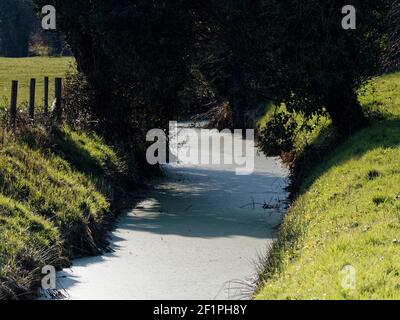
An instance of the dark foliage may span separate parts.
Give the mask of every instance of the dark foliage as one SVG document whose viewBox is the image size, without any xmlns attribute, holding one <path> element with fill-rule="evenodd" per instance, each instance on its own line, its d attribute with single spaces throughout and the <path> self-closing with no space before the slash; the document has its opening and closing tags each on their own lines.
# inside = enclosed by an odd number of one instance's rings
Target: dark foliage
<svg viewBox="0 0 400 320">
<path fill-rule="evenodd" d="M 0 54 L 9 57 L 24 57 L 28 55 L 28 45 L 30 36 L 35 24 L 35 18 L 31 0 L 0 0 Z"/>
<path fill-rule="evenodd" d="M 266 79 L 271 75 L 267 47 L 269 43 L 268 26 L 263 22 L 259 12 L 262 1 L 222 1 L 206 0 L 201 2 L 196 12 L 197 16 L 196 31 L 198 48 L 196 61 L 205 77 L 213 86 L 217 93 L 217 102 L 228 101 L 232 110 L 234 124 L 235 128 L 244 128 L 246 124 L 246 111 L 256 108 L 260 101 L 269 99 L 269 87 L 271 82 Z"/>
<path fill-rule="evenodd" d="M 294 143 L 295 133 L 298 126 L 297 123 L 290 114 L 282 112 L 275 114 L 273 118 L 267 123 L 265 127 L 260 134 L 261 140 L 259 144 L 262 151 L 269 156 L 277 157 L 282 155 L 283 153 L 287 153 L 292 151 L 294 147 Z"/>
<path fill-rule="evenodd" d="M 114 143 L 122 143 L 131 147 L 139 154 L 143 154 L 144 136 L 148 129 L 156 127 L 165 128 L 167 121 L 175 116 L 178 95 L 189 74 L 193 19 L 186 1 L 120 1 L 98 0 L 87 2 L 65 1 L 57 0 L 53 2 L 58 11 L 58 26 L 64 33 L 77 61 L 79 71 L 84 73 L 94 94 L 95 107 L 91 110 L 93 116 L 98 122 L 97 130 Z M 49 1 L 36 0 L 35 3 L 40 6 Z"/>
<path fill-rule="evenodd" d="M 388 18 L 388 22 L 389 26 L 388 27 L 389 49 L 389 54 L 386 67 L 390 70 L 400 70 L 400 0 L 393 0 Z"/>
<path fill-rule="evenodd" d="M 342 8 L 349 3 L 343 0 L 329 1 L 310 0 L 224 1 L 205 0 L 190 4 L 185 1 L 122 1 L 98 0 L 83 2 L 53 0 L 58 12 L 58 27 L 64 32 L 77 60 L 79 70 L 85 74 L 94 98 L 90 113 L 98 124 L 97 128 L 108 140 L 122 142 L 143 155 L 144 136 L 148 129 L 156 127 L 165 128 L 167 121 L 182 113 L 182 101 L 193 101 L 202 97 L 190 98 L 198 93 L 188 79 L 192 79 L 194 69 L 215 92 L 213 105 L 228 101 L 231 107 L 235 128 L 245 127 L 245 111 L 256 107 L 260 101 L 271 100 L 278 104 L 285 103 L 288 111 L 301 112 L 306 118 L 327 112 L 340 133 L 345 136 L 363 127 L 366 122 L 357 98 L 357 90 L 372 76 L 381 70 L 381 58 L 387 48 L 385 34 L 388 13 L 393 0 L 355 0 L 352 4 L 357 8 L 357 30 L 342 29 Z M 34 0 L 38 6 L 45 4 L 46 0 Z M 200 87 L 202 80 L 193 85 Z"/>
<path fill-rule="evenodd" d="M 93 119 L 91 115 L 94 108 L 94 92 L 90 87 L 83 73 L 73 72 L 75 73 L 69 73 L 66 78 L 64 84 L 64 119 L 71 128 L 78 129 L 93 128 L 97 122 Z"/>
<path fill-rule="evenodd" d="M 284 102 L 289 110 L 302 111 L 306 117 L 315 114 L 320 114 L 325 108 L 341 134 L 347 135 L 363 127 L 365 123 L 365 119 L 357 99 L 357 90 L 372 76 L 380 71 L 382 53 L 386 50 L 383 37 L 390 1 L 377 1 L 371 0 L 353 1 L 352 5 L 357 9 L 357 30 L 343 30 L 341 22 L 343 17 L 342 8 L 349 3 L 345 1 L 293 0 L 270 1 L 269 11 L 265 11 L 266 19 L 272 21 L 270 32 L 273 39 L 270 44 L 273 65 L 275 70 L 274 74 L 274 92 L 277 102 Z"/>
<path fill-rule="evenodd" d="M 344 30 L 341 23 L 343 18 L 342 8 L 349 3 L 343 1 L 295 0 L 245 1 L 217 1 L 209 0 L 203 2 L 198 12 L 196 28 L 200 52 L 199 64 L 203 73 L 216 88 L 222 99 L 227 99 L 232 107 L 236 126 L 243 126 L 246 110 L 255 108 L 259 101 L 272 100 L 278 104 L 285 103 L 289 111 L 299 111 L 307 117 L 323 113 L 326 109 L 335 125 L 343 135 L 347 135 L 365 126 L 365 119 L 357 99 L 357 90 L 372 76 L 381 71 L 382 59 L 387 48 L 385 36 L 389 9 L 393 0 L 377 1 L 355 1 L 351 4 L 357 9 L 357 30 Z"/>
</svg>

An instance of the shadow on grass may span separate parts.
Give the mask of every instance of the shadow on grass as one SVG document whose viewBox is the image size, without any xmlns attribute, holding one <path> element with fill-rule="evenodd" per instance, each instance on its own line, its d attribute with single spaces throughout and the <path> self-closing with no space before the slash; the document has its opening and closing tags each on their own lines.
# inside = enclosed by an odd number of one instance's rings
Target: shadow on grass
<svg viewBox="0 0 400 320">
<path fill-rule="evenodd" d="M 335 150 L 331 150 L 327 153 L 323 155 L 323 160 L 321 164 L 317 165 L 315 169 L 305 181 L 301 190 L 303 194 L 313 183 L 317 179 L 331 168 L 347 161 L 361 157 L 368 152 L 378 148 L 392 148 L 400 146 L 400 119 L 395 120 L 390 120 L 380 121 L 361 131 L 346 140 L 341 142 Z"/>
<path fill-rule="evenodd" d="M 303 236 L 306 232 L 307 226 L 303 219 L 303 213 L 306 207 L 305 200 L 299 196 L 306 193 L 314 183 L 317 180 L 332 168 L 340 165 L 352 160 L 360 159 L 369 152 L 381 148 L 396 148 L 400 146 L 400 119 L 388 119 L 390 120 L 378 121 L 344 141 L 335 141 L 335 146 L 330 148 L 326 147 L 322 149 L 315 148 L 314 150 L 317 154 L 305 156 L 298 165 L 305 165 L 307 168 L 303 173 L 304 180 L 298 182 L 300 186 L 296 194 L 297 202 L 295 206 L 296 210 L 296 214 L 288 214 L 286 220 L 282 225 L 279 232 L 277 241 L 273 245 L 269 254 L 263 261 L 258 283 L 258 289 L 262 288 L 263 283 L 282 270 L 283 266 L 283 256 L 290 256 L 292 260 L 297 255 L 296 251 Z M 311 148 L 304 152 L 310 152 Z"/>
<path fill-rule="evenodd" d="M 52 149 L 53 153 L 54 152 L 68 162 L 78 171 L 91 175 L 97 176 L 106 174 L 99 160 L 94 157 L 77 142 L 72 139 L 69 135 L 58 128 L 53 129 L 53 143 L 55 144 Z"/>
<path fill-rule="evenodd" d="M 386 148 L 397 147 L 400 143 L 400 119 L 390 119 L 376 122 L 352 136 L 344 140 L 334 136 L 327 138 L 328 133 L 332 134 L 329 127 L 321 131 L 317 141 L 325 140 L 325 142 L 315 146 L 311 145 L 305 148 L 303 152 L 298 156 L 292 170 L 292 181 L 289 190 L 293 199 L 305 193 L 312 184 L 321 176 L 331 168 L 342 163 L 355 158 L 360 157 L 369 151 L 381 147 Z"/>
</svg>

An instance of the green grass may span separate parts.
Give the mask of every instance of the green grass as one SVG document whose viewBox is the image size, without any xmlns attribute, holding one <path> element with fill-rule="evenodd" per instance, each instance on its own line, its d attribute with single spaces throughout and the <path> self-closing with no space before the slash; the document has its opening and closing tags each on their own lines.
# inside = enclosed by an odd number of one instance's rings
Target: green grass
<svg viewBox="0 0 400 320">
<path fill-rule="evenodd" d="M 301 186 L 300 195 L 291 206 L 285 218 L 269 257 L 265 263 L 265 270 L 260 276 L 263 281 L 255 297 L 257 299 L 400 299 L 400 73 L 383 76 L 373 80 L 365 92 L 360 92 L 360 100 L 365 108 L 371 111 L 380 111 L 385 115 L 373 121 L 370 126 L 347 140 L 325 157 L 323 162 L 309 174 Z M 343 275 L 341 271 L 349 265 L 355 268 L 355 288 L 347 288 L 342 287 Z M 312 144 L 317 142 L 321 138 L 317 136 L 307 141 Z M 317 129 L 325 135 L 329 135 L 323 130 Z"/>
<path fill-rule="evenodd" d="M 71 130 L 67 127 L 54 128 L 50 131 L 38 123 L 33 126 L 21 123 L 14 134 L 2 131 L 2 144 L 0 150 L 0 298 L 17 298 L 34 296 L 32 289 L 41 278 L 41 268 L 46 265 L 65 266 L 68 259 L 98 253 L 106 246 L 105 235 L 106 227 L 113 217 L 111 206 L 114 196 L 113 190 L 119 179 L 126 171 L 125 165 L 114 151 L 98 135 Z M 30 78 L 37 78 L 36 105 L 42 105 L 43 93 L 43 77 L 50 76 L 50 100 L 54 95 L 54 77 L 64 77 L 73 66 L 73 58 L 60 58 L 39 57 L 13 59 L 0 57 L 0 107 L 9 107 L 11 80 L 19 80 L 18 105 L 22 104 L 28 100 L 29 84 Z"/>
<path fill-rule="evenodd" d="M 73 131 L 67 128 L 56 129 L 50 134 L 36 127 L 33 132 L 25 131 L 24 136 L 16 140 L 9 138 L 0 149 L 0 297 L 16 298 L 20 294 L 26 294 L 37 282 L 42 267 L 47 264 L 62 265 L 66 258 L 70 258 L 98 253 L 104 244 L 104 223 L 111 219 L 110 207 L 113 196 L 112 188 L 106 176 L 124 170 L 123 165 L 114 151 L 109 147 L 96 135 Z"/>
<path fill-rule="evenodd" d="M 367 86 L 365 86 L 365 89 L 360 91 L 359 99 L 365 108 L 371 111 L 378 111 L 384 114 L 385 118 L 400 118 L 400 77 L 399 73 L 391 73 L 371 80 Z"/>
<path fill-rule="evenodd" d="M 29 100 L 29 84 L 31 78 L 36 78 L 37 84 L 36 96 L 35 103 L 39 106 L 43 105 L 44 80 L 45 75 L 50 77 L 50 99 L 53 99 L 54 95 L 54 77 L 63 77 L 73 64 L 74 59 L 69 57 L 34 57 L 32 58 L 0 58 L 0 107 L 8 106 L 10 100 L 11 90 L 11 80 L 19 80 L 18 105 Z"/>
</svg>

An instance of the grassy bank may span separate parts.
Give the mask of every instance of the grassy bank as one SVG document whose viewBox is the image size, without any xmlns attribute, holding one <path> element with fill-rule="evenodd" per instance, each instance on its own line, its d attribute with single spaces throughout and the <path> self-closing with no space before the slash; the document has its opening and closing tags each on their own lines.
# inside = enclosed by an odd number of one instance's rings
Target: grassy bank
<svg viewBox="0 0 400 320">
<path fill-rule="evenodd" d="M 29 93 L 29 86 L 30 78 L 37 78 L 36 103 L 38 105 L 43 105 L 43 92 L 44 88 L 43 79 L 46 75 L 50 77 L 50 99 L 53 99 L 54 87 L 54 77 L 64 77 L 74 61 L 73 58 L 67 57 L 56 57 L 52 58 L 48 57 L 34 57 L 30 58 L 0 58 L 0 106 L 6 106 L 10 100 L 11 88 L 11 80 L 19 80 L 19 87 L 18 104 L 28 101 Z"/>
<path fill-rule="evenodd" d="M 17 140 L 10 138 L 5 141 L 0 150 L 0 297 L 14 298 L 29 297 L 33 294 L 32 289 L 38 282 L 43 265 L 65 266 L 70 258 L 95 254 L 105 247 L 105 233 L 107 224 L 113 217 L 111 206 L 114 197 L 113 192 L 112 178 L 125 170 L 124 166 L 114 151 L 110 148 L 96 135 L 72 131 L 65 127 L 61 129 L 53 129 L 50 134 L 37 128 L 30 132 L 26 127 Z"/>
<path fill-rule="evenodd" d="M 264 270 L 260 277 L 262 281 L 255 298 L 263 299 L 400 299 L 400 73 L 382 76 L 376 79 L 360 94 L 360 100 L 368 112 L 380 111 L 380 116 L 371 121 L 371 125 L 323 156 L 323 162 L 307 174 L 300 188 L 299 195 L 288 212 L 272 250 L 264 265 Z M 301 152 L 305 145 L 313 145 L 328 141 L 334 133 L 328 120 L 317 124 L 314 132 L 301 135 L 296 139 L 296 148 Z M 342 286 L 343 282 L 348 274 L 346 270 L 355 270 L 355 286 Z"/>
<path fill-rule="evenodd" d="M 0 148 L 0 298 L 18 299 L 35 297 L 36 287 L 40 282 L 42 268 L 46 265 L 52 265 L 56 267 L 67 266 L 70 259 L 100 253 L 107 245 L 105 234 L 115 215 L 114 199 L 116 187 L 121 194 L 122 181 L 127 181 L 125 162 L 121 161 L 116 152 L 95 134 L 75 131 L 67 127 L 50 127 L 37 120 L 34 125 L 27 123 L 18 123 L 16 131 L 12 132 L 1 129 Z M 0 95 L 9 96 L 11 79 L 19 80 L 19 103 L 26 102 L 30 77 L 38 78 L 37 104 L 41 104 L 43 92 L 42 77 L 64 77 L 72 62 L 72 58 L 32 58 L 12 59 L 0 58 Z"/>
</svg>

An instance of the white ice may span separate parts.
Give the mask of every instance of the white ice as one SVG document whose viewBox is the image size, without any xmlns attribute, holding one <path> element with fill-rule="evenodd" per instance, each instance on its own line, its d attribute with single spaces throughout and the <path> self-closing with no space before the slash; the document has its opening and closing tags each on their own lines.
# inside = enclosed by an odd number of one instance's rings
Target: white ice
<svg viewBox="0 0 400 320">
<path fill-rule="evenodd" d="M 275 159 L 268 158 L 257 152 L 253 145 L 255 156 L 255 172 L 251 175 L 235 175 L 235 165 L 170 165 L 165 167 L 166 177 L 155 184 L 154 189 L 146 194 L 144 200 L 120 218 L 116 229 L 111 236 L 111 244 L 114 251 L 98 257 L 91 257 L 73 261 L 73 267 L 58 273 L 58 282 L 66 291 L 69 299 L 162 299 L 228 299 L 249 298 L 250 286 L 256 275 L 256 262 L 258 255 L 264 255 L 276 234 L 276 229 L 282 218 L 282 213 L 277 210 L 267 210 L 261 207 L 263 203 L 274 203 L 285 198 L 284 188 L 286 179 L 286 172 Z M 210 152 L 227 152 L 213 148 Z M 234 139 L 242 139 L 236 135 Z"/>
</svg>

